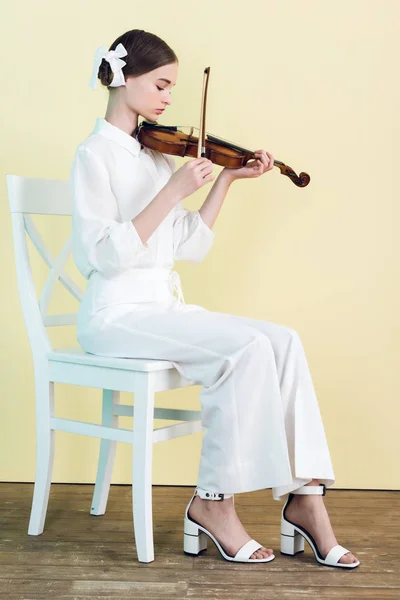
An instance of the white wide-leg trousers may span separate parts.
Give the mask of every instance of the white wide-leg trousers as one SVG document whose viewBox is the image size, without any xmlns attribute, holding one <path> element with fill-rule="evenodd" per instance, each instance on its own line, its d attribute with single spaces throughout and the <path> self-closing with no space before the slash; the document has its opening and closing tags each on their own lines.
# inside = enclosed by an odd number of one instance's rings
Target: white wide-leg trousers
<svg viewBox="0 0 400 600">
<path fill-rule="evenodd" d="M 261 320 L 210 311 L 195 305 L 181 305 L 177 303 L 177 308 L 158 305 L 137 310 L 125 305 L 103 309 L 92 315 L 80 314 L 78 320 L 78 340 L 84 350 L 97 355 L 145 359 L 162 359 L 171 361 L 185 378 L 203 386 L 200 392 L 200 399 L 204 432 L 199 468 L 198 487 L 216 492 L 238 493 L 271 487 L 274 500 L 281 500 L 285 494 L 317 478 L 328 487 L 334 483 L 335 479 L 320 411 L 306 357 L 299 335 L 291 328 Z"/>
</svg>

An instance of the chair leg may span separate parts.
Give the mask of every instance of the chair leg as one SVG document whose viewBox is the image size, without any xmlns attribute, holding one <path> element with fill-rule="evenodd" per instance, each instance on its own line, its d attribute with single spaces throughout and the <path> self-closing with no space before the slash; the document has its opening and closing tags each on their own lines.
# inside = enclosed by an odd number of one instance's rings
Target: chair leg
<svg viewBox="0 0 400 600">
<path fill-rule="evenodd" d="M 138 374 L 134 397 L 133 450 L 133 474 L 132 483 L 134 531 L 138 560 L 147 563 L 154 560 L 153 528 L 152 499 L 152 462 L 153 440 L 154 393 L 152 373 Z"/>
<path fill-rule="evenodd" d="M 112 440 L 101 439 L 98 466 L 96 480 L 90 513 L 91 515 L 102 515 L 105 513 L 108 499 L 117 442 Z M 118 427 L 119 423 L 119 416 L 113 414 L 113 406 L 120 403 L 120 392 L 111 390 L 104 389 L 102 400 L 102 426 Z"/>
<path fill-rule="evenodd" d="M 43 531 L 47 511 L 51 482 L 54 459 L 54 451 L 55 431 L 50 429 L 50 420 L 54 415 L 54 383 L 35 375 L 36 413 L 36 468 L 34 490 L 28 532 L 29 535 L 40 535 Z"/>
</svg>

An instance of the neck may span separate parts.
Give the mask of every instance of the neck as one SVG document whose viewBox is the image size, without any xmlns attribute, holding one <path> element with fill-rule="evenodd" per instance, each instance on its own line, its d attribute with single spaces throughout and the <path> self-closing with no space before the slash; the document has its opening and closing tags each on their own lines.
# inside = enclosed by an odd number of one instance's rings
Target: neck
<svg viewBox="0 0 400 600">
<path fill-rule="evenodd" d="M 106 112 L 105 116 L 105 120 L 125 132 L 129 135 L 134 135 L 138 124 L 138 114 L 133 111 L 125 105 L 123 105 L 109 101 Z"/>
</svg>

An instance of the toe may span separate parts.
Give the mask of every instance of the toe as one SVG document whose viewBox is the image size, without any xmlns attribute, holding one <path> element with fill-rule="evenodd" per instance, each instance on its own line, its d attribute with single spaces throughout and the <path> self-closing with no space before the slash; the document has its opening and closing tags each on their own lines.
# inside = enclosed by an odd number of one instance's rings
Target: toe
<svg viewBox="0 0 400 600">
<path fill-rule="evenodd" d="M 349 564 L 356 562 L 357 562 L 357 560 L 352 553 L 349 552 L 342 556 L 340 560 L 339 561 L 340 563 Z"/>
<path fill-rule="evenodd" d="M 271 549 L 267 549 L 264 547 L 262 547 L 254 553 L 251 556 L 252 559 L 260 559 L 267 558 L 272 554 L 272 550 Z"/>
</svg>

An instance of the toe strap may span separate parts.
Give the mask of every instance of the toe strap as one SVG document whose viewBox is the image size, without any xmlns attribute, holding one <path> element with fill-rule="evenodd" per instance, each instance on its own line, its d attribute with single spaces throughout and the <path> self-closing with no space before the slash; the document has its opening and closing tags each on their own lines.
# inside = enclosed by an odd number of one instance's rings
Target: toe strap
<svg viewBox="0 0 400 600">
<path fill-rule="evenodd" d="M 238 551 L 235 556 L 235 559 L 249 559 L 252 554 L 256 551 L 262 547 L 262 545 L 257 542 L 253 539 L 251 540 L 250 540 L 241 547 Z"/>
<path fill-rule="evenodd" d="M 338 562 L 342 556 L 350 551 L 340 545 L 336 545 L 330 550 L 325 558 L 325 563 L 330 565 L 334 565 L 338 563 Z"/>
</svg>

